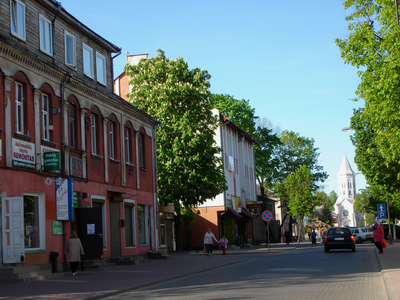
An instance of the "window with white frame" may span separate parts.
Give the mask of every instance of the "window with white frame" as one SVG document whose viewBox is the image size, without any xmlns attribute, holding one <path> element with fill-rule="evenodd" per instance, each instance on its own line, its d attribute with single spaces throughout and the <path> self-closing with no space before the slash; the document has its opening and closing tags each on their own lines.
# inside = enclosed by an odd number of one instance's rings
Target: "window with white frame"
<svg viewBox="0 0 400 300">
<path fill-rule="evenodd" d="M 50 112 L 49 103 L 49 99 L 48 95 L 44 94 L 42 94 L 42 136 L 43 140 L 49 141 L 50 140 L 49 129 L 49 118 Z"/>
<path fill-rule="evenodd" d="M 113 122 L 109 122 L 109 135 L 110 153 L 110 159 L 114 159 L 115 157 L 115 145 L 114 140 L 115 136 L 114 131 L 114 124 Z"/>
<path fill-rule="evenodd" d="M 136 238 L 135 231 L 136 233 L 135 218 L 134 201 L 130 200 L 125 200 L 124 205 L 125 230 L 125 247 L 132 247 L 136 246 Z"/>
<path fill-rule="evenodd" d="M 147 236 L 146 232 L 147 232 L 146 228 L 147 220 L 146 210 L 146 206 L 142 205 L 138 205 L 137 207 L 138 217 L 138 232 L 139 244 L 146 244 L 147 242 Z"/>
<path fill-rule="evenodd" d="M 40 50 L 50 55 L 54 54 L 53 53 L 52 46 L 52 23 L 42 15 L 39 15 L 39 20 L 40 40 Z"/>
<path fill-rule="evenodd" d="M 69 145 L 70 147 L 74 147 L 76 146 L 75 131 L 75 124 L 76 120 L 75 113 L 75 106 L 71 104 L 70 104 L 68 108 L 68 129 Z"/>
<path fill-rule="evenodd" d="M 45 198 L 43 194 L 26 194 L 23 196 L 24 208 L 24 226 L 25 232 L 24 238 L 25 250 L 28 251 L 30 250 L 45 249 L 46 242 L 45 231 L 45 204 Z"/>
<path fill-rule="evenodd" d="M 97 154 L 97 141 L 96 137 L 97 133 L 96 118 L 96 116 L 92 114 L 90 117 L 91 123 L 91 138 L 92 154 Z"/>
<path fill-rule="evenodd" d="M 84 74 L 89 77 L 92 78 L 93 78 L 93 49 L 87 45 L 85 44 L 83 44 L 83 60 Z"/>
<path fill-rule="evenodd" d="M 16 36 L 24 40 L 25 40 L 26 36 L 25 15 L 25 4 L 18 0 L 10 0 L 10 10 L 11 16 L 10 14 L 11 26 L 11 33 Z"/>
<path fill-rule="evenodd" d="M 106 85 L 106 61 L 104 56 L 98 53 L 96 53 L 96 69 L 97 81 L 102 84 L 105 85 Z"/>
<path fill-rule="evenodd" d="M 130 130 L 129 128 L 125 128 L 125 153 L 126 163 L 131 163 L 130 145 Z"/>
<path fill-rule="evenodd" d="M 76 68 L 76 37 L 71 34 L 67 32 L 65 32 L 65 64 L 70 67 L 72 68 Z"/>
<path fill-rule="evenodd" d="M 23 88 L 22 84 L 16 83 L 15 86 L 15 93 L 16 113 L 16 132 L 23 134 L 24 134 L 24 105 Z"/>
</svg>

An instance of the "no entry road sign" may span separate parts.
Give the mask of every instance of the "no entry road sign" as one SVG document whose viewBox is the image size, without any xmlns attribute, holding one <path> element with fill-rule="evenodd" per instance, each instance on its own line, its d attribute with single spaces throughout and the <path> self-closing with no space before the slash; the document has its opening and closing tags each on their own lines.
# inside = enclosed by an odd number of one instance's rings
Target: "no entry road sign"
<svg viewBox="0 0 400 300">
<path fill-rule="evenodd" d="M 262 218 L 263 220 L 268 222 L 268 221 L 272 220 L 273 216 L 271 211 L 266 210 L 266 212 L 265 210 L 262 214 Z"/>
</svg>

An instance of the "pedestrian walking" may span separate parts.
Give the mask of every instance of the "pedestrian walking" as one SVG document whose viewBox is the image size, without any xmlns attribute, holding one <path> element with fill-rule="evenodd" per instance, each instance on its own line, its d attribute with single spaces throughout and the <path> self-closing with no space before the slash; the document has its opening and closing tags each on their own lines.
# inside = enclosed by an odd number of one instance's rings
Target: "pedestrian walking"
<svg viewBox="0 0 400 300">
<path fill-rule="evenodd" d="M 207 250 L 207 256 L 213 255 L 212 254 L 213 238 L 218 244 L 218 240 L 215 237 L 213 233 L 211 232 L 211 228 L 208 228 L 207 232 L 205 233 L 204 240 L 204 244 Z"/>
<path fill-rule="evenodd" d="M 72 273 L 75 276 L 77 274 L 77 270 L 78 262 L 81 261 L 81 255 L 84 255 L 84 251 L 80 240 L 77 236 L 76 232 L 72 231 L 69 239 L 66 244 L 65 250 L 69 257 L 70 266 Z"/>
<path fill-rule="evenodd" d="M 289 240 L 290 236 L 289 231 L 285 231 L 285 235 L 284 233 L 286 242 L 287 246 L 289 244 Z"/>
<path fill-rule="evenodd" d="M 316 239 L 317 235 L 314 227 L 313 230 L 311 234 L 312 245 L 313 244 L 317 245 L 316 244 Z"/>
<path fill-rule="evenodd" d="M 309 241 L 311 241 L 311 233 L 309 231 L 308 234 Z"/>
<path fill-rule="evenodd" d="M 384 232 L 382 227 L 379 223 L 379 222 L 375 220 L 373 223 L 374 224 L 373 229 L 373 237 L 375 245 L 379 251 L 379 255 L 383 253 L 383 249 L 381 241 L 384 239 Z"/>
<path fill-rule="evenodd" d="M 222 250 L 223 251 L 223 255 L 225 255 L 225 251 L 227 247 L 228 241 L 223 235 L 222 238 L 218 241 L 219 245 L 219 246 Z"/>
</svg>

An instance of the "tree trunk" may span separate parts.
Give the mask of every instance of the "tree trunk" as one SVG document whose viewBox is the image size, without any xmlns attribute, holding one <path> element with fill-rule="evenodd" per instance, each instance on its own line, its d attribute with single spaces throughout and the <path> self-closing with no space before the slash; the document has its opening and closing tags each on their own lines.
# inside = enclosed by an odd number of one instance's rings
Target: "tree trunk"
<svg viewBox="0 0 400 300">
<path fill-rule="evenodd" d="M 190 223 L 188 222 L 183 224 L 185 224 L 185 232 L 186 246 L 187 250 L 193 250 L 192 237 L 192 235 L 190 227 Z"/>
<path fill-rule="evenodd" d="M 303 226 L 303 216 L 300 216 L 300 218 L 298 222 L 299 227 L 298 234 L 297 244 L 300 244 L 301 236 L 302 236 Z"/>
<path fill-rule="evenodd" d="M 179 214 L 175 215 L 174 216 L 175 229 L 176 247 L 177 251 L 183 251 L 182 231 L 181 215 Z"/>
</svg>

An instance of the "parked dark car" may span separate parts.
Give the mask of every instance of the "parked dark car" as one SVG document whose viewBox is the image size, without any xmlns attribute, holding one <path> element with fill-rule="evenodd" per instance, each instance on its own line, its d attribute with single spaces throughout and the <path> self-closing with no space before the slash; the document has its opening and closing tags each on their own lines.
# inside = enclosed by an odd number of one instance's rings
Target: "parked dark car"
<svg viewBox="0 0 400 300">
<path fill-rule="evenodd" d="M 384 231 L 384 235 L 387 240 L 389 239 L 389 225 L 387 224 L 381 224 L 381 227 L 382 225 Z M 395 225 L 396 235 L 396 239 L 399 239 L 400 237 L 400 227 L 399 225 Z M 393 227 L 393 223 L 392 226 L 392 239 L 394 236 Z"/>
<path fill-rule="evenodd" d="M 328 231 L 326 236 L 325 237 L 325 243 L 324 248 L 325 252 L 329 252 L 332 249 L 351 249 L 354 253 L 356 249 L 355 246 L 354 236 L 352 234 L 351 230 L 347 227 L 331 227 Z"/>
</svg>

